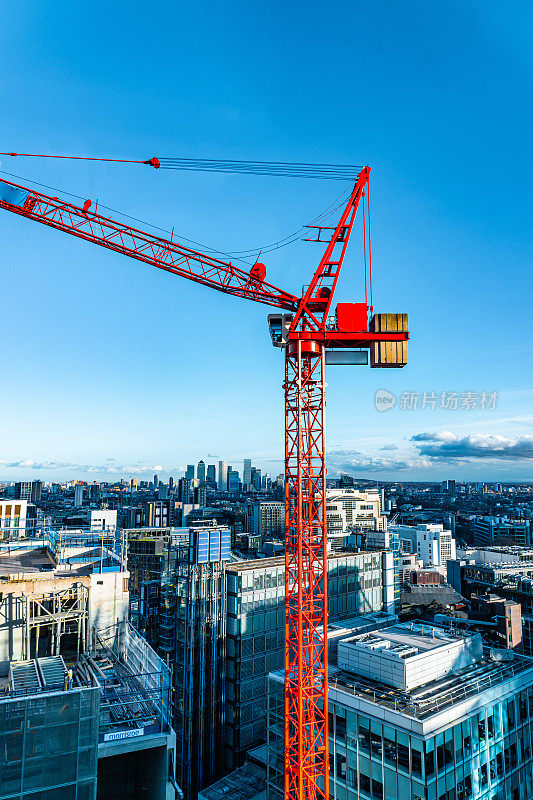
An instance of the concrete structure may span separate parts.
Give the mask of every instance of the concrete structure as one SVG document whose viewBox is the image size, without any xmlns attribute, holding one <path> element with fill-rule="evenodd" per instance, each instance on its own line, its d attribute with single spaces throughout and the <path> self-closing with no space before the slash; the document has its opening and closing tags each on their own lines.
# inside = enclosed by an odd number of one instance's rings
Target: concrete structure
<svg viewBox="0 0 533 800">
<path fill-rule="evenodd" d="M 456 544 L 450 530 L 446 530 L 442 524 L 430 523 L 420 523 L 415 526 L 401 525 L 390 525 L 389 530 L 399 535 L 401 545 L 404 552 L 415 553 L 425 567 L 432 567 L 442 569 L 445 573 L 447 561 L 456 557 Z"/>
<path fill-rule="evenodd" d="M 453 634 L 431 626 L 404 624 L 376 632 L 376 638 L 399 636 L 402 647 L 425 652 L 433 665 L 428 674 L 429 682 L 403 689 L 382 681 L 378 676 L 364 676 L 354 671 L 358 664 L 351 663 L 349 671 L 331 661 L 329 678 L 330 768 L 329 796 L 338 800 L 405 800 L 464 800 L 478 798 L 501 800 L 529 800 L 533 787 L 533 755 L 531 741 L 533 730 L 533 660 L 504 651 L 482 649 L 478 635 Z M 267 766 L 267 799 L 278 800 L 282 797 L 283 673 L 272 673 L 269 682 L 269 708 L 268 745 L 265 755 Z M 373 652 L 385 662 L 388 657 L 386 648 Z M 348 645 L 345 639 L 338 644 L 339 658 Z M 438 670 L 439 655 L 444 663 Z M 386 673 L 384 665 L 378 672 Z"/>
<path fill-rule="evenodd" d="M 49 531 L 49 537 L 27 546 L 13 542 L 9 548 L 0 550 L 0 675 L 7 675 L 10 663 L 39 656 L 64 654 L 72 659 L 87 645 L 91 629 L 111 626 L 127 617 L 129 601 L 129 574 L 126 569 L 121 537 L 107 536 L 68 531 Z"/>
</svg>

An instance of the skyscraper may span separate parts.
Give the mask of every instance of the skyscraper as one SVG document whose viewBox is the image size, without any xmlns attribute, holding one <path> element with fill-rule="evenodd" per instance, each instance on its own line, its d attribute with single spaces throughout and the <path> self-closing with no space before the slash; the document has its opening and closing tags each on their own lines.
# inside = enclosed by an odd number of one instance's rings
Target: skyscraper
<svg viewBox="0 0 533 800">
<path fill-rule="evenodd" d="M 159 484 L 159 478 L 157 474 L 154 474 L 154 487 L 156 490 Z"/>
<path fill-rule="evenodd" d="M 251 459 L 244 459 L 243 466 L 243 485 L 246 490 L 251 484 Z"/>
<path fill-rule="evenodd" d="M 74 504 L 75 507 L 81 507 L 83 503 L 83 491 L 84 487 L 80 484 L 75 485 Z"/>
<path fill-rule="evenodd" d="M 206 482 L 213 487 L 216 485 L 216 469 L 215 465 L 208 465 L 207 467 Z"/>
<path fill-rule="evenodd" d="M 185 478 L 188 480 L 194 480 L 195 476 L 195 469 L 194 465 L 188 464 L 186 469 Z"/>
<path fill-rule="evenodd" d="M 227 491 L 227 461 L 219 461 L 218 470 L 218 487 L 219 491 Z"/>
<path fill-rule="evenodd" d="M 254 467 L 252 467 L 251 472 L 251 483 L 254 490 L 259 491 L 261 490 L 261 470 Z"/>
<path fill-rule="evenodd" d="M 227 482 L 227 486 L 228 492 L 238 492 L 240 487 L 240 477 L 238 471 L 232 469 L 228 470 Z"/>
<path fill-rule="evenodd" d="M 204 460 L 199 460 L 197 467 L 197 478 L 199 482 L 200 486 L 202 486 L 205 484 L 206 476 L 206 466 Z"/>
</svg>

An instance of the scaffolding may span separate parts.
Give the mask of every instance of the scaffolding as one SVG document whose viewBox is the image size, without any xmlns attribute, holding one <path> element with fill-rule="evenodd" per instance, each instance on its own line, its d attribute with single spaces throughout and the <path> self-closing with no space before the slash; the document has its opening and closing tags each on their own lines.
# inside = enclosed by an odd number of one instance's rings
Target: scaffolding
<svg viewBox="0 0 533 800">
<path fill-rule="evenodd" d="M 47 650 L 50 655 L 59 656 L 61 647 L 61 640 L 66 634 L 75 638 L 75 653 L 76 657 L 85 649 L 87 642 L 89 615 L 89 591 L 87 586 L 80 581 L 62 589 L 37 596 L 29 594 L 22 598 L 22 623 L 23 627 L 22 648 L 22 659 L 27 660 L 39 655 L 39 645 L 42 638 L 48 638 Z"/>
</svg>

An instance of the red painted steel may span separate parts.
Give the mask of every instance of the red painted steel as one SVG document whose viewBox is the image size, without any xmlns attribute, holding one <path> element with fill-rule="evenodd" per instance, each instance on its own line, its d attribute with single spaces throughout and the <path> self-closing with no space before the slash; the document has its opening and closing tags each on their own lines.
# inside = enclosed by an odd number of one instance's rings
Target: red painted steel
<svg viewBox="0 0 533 800">
<path fill-rule="evenodd" d="M 285 673 L 284 696 L 284 800 L 324 800 L 329 797 L 329 783 L 327 618 L 327 535 L 325 505 L 326 472 L 325 459 L 325 439 L 324 352 L 328 336 L 339 336 L 336 332 L 326 331 L 327 318 L 359 204 L 371 171 L 366 166 L 359 175 L 351 195 L 289 329 L 285 369 L 285 523 Z"/>
<path fill-rule="evenodd" d="M 321 241 L 321 231 L 333 231 L 321 261 L 303 297 L 299 298 L 264 281 L 266 267 L 258 262 L 248 273 L 228 263 L 105 217 L 90 211 L 91 201 L 87 200 L 82 208 L 7 181 L 0 181 L 12 190 L 22 190 L 22 196 L 15 194 L 11 202 L 0 200 L 0 208 L 7 210 L 223 292 L 294 312 L 285 350 L 285 517 L 286 525 L 285 558 L 285 800 L 324 800 L 328 795 L 327 574 L 325 433 L 324 356 L 326 347 L 369 346 L 372 341 L 401 341 L 409 338 L 407 333 L 377 333 L 366 330 L 346 330 L 349 318 L 362 327 L 367 315 L 360 308 L 341 310 L 343 330 L 333 329 L 328 322 L 328 315 L 358 207 L 364 196 L 371 169 L 365 167 L 359 174 L 350 198 L 335 228 L 321 227 L 315 241 Z"/>
<path fill-rule="evenodd" d="M 232 264 L 191 249 L 171 240 L 155 236 L 89 210 L 88 200 L 82 208 L 68 202 L 48 196 L 29 188 L 0 179 L 0 184 L 27 192 L 27 197 L 22 207 L 0 199 L 0 208 L 7 210 L 144 262 L 151 265 L 226 293 L 289 310 L 296 310 L 299 300 L 295 296 L 261 280 L 262 271 L 246 272 Z"/>
</svg>

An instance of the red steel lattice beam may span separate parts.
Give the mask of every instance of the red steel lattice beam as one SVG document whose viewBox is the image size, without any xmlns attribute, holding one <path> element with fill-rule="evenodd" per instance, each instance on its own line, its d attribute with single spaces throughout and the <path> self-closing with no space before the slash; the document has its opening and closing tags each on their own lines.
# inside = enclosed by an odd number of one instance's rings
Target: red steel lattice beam
<svg viewBox="0 0 533 800">
<path fill-rule="evenodd" d="M 327 624 L 326 557 L 324 410 L 324 346 L 317 346 L 313 355 L 302 351 L 306 346 L 299 341 L 286 348 L 285 371 L 286 450 L 285 473 L 285 588 L 286 594 L 285 617 L 285 800 L 322 800 L 327 779 L 328 750 L 327 727 L 327 646 L 325 634 Z"/>
</svg>

